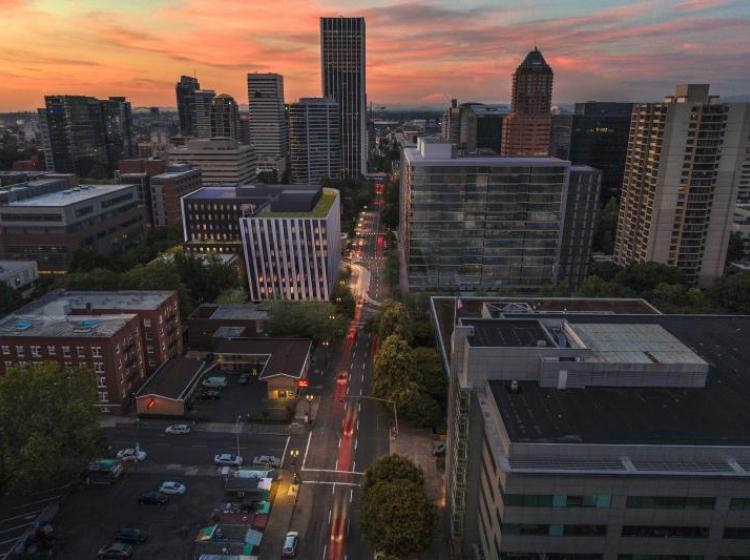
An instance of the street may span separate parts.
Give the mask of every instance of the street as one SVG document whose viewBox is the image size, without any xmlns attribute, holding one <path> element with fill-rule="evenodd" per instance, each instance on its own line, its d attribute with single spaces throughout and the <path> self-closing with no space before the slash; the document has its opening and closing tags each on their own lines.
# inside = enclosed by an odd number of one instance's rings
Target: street
<svg viewBox="0 0 750 560">
<path fill-rule="evenodd" d="M 372 557 L 372 550 L 363 541 L 358 530 L 357 517 L 361 496 L 359 485 L 364 471 L 373 461 L 389 452 L 389 437 L 395 423 L 394 412 L 384 403 L 378 402 L 369 396 L 371 379 L 374 339 L 362 329 L 367 319 L 376 313 L 377 307 L 387 293 L 383 284 L 384 238 L 380 229 L 379 201 L 382 197 L 382 184 L 376 187 L 377 198 L 373 209 L 363 212 L 358 228 L 358 238 L 363 243 L 355 247 L 353 262 L 353 282 L 357 307 L 348 333 L 334 362 L 335 375 L 327 376 L 327 382 L 317 387 L 320 403 L 313 427 L 306 436 L 293 436 L 289 447 L 301 450 L 297 471 L 302 482 L 296 509 L 289 528 L 302 533 L 298 558 L 330 560 L 362 559 Z M 276 559 L 275 550 L 262 557 Z"/>
</svg>

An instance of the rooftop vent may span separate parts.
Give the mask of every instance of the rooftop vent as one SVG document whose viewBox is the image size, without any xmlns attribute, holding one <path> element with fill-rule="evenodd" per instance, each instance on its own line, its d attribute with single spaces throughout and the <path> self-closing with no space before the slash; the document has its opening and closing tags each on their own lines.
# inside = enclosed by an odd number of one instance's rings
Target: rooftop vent
<svg viewBox="0 0 750 560">
<path fill-rule="evenodd" d="M 24 320 L 22 321 L 18 321 L 15 325 L 15 329 L 18 331 L 24 331 L 29 329 L 34 325 L 29 321 Z"/>
</svg>

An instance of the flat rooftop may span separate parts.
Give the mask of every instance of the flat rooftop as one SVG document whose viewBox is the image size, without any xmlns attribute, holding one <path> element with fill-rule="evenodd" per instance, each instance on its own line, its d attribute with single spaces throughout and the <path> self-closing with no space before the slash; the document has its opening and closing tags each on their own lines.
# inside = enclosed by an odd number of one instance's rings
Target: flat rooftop
<svg viewBox="0 0 750 560">
<path fill-rule="evenodd" d="M 153 395 L 176 400 L 185 400 L 198 380 L 198 374 L 203 370 L 205 363 L 201 360 L 182 357 L 173 357 L 165 362 L 152 374 L 138 391 L 137 396 Z"/>
<path fill-rule="evenodd" d="M 236 199 L 237 195 L 236 186 L 215 186 L 205 187 L 205 186 L 188 194 L 183 198 L 196 200 L 201 199 L 211 200 L 232 199 Z"/>
<path fill-rule="evenodd" d="M 517 442 L 542 443 L 557 442 L 595 444 L 688 445 L 713 446 L 750 445 L 750 347 L 747 343 L 750 332 L 750 316 L 680 315 L 581 315 L 567 318 L 576 329 L 593 332 L 597 325 L 617 324 L 626 325 L 657 325 L 710 365 L 705 388 L 605 387 L 570 388 L 563 390 L 541 387 L 535 382 L 519 382 L 519 393 L 510 392 L 508 381 L 490 381 L 489 386 L 511 440 Z"/>
<path fill-rule="evenodd" d="M 138 316 L 134 314 L 92 315 L 39 314 L 32 316 L 16 313 L 11 313 L 0 320 L 0 337 L 40 337 L 80 339 L 85 338 L 108 338 L 123 328 L 133 319 Z"/>
<path fill-rule="evenodd" d="M 216 320 L 265 320 L 268 316 L 268 305 L 249 303 L 244 304 L 202 304 L 192 313 L 191 317 L 196 318 Z"/>
<path fill-rule="evenodd" d="M 118 185 L 83 185 L 70 189 L 44 194 L 30 198 L 9 203 L 7 207 L 64 207 L 73 204 L 97 198 L 101 196 L 113 194 L 122 191 L 133 189 L 134 185 L 126 184 Z"/>
<path fill-rule="evenodd" d="M 419 165 L 432 164 L 439 164 L 443 166 L 450 166 L 463 167 L 467 166 L 500 167 L 534 166 L 543 167 L 569 167 L 569 162 L 555 158 L 543 156 L 535 157 L 495 156 L 456 156 L 450 157 L 427 153 L 424 157 L 418 148 L 404 148 L 404 154 L 411 164 Z M 429 144 L 441 144 L 445 141 L 428 141 Z"/>
<path fill-rule="evenodd" d="M 546 331 L 542 327 L 538 320 L 529 319 L 503 320 L 481 320 L 462 319 L 460 324 L 474 327 L 474 335 L 468 338 L 470 344 L 475 347 L 537 347 L 542 340 L 546 346 L 554 346 Z"/>
<path fill-rule="evenodd" d="M 30 268 L 37 268 L 37 261 L 17 260 L 0 260 L 0 277 L 10 276 L 20 271 L 26 270 Z"/>
<path fill-rule="evenodd" d="M 259 379 L 264 379 L 278 375 L 282 375 L 294 378 L 301 378 L 305 362 L 311 350 L 312 343 L 309 339 L 291 338 L 278 339 L 262 338 L 214 338 L 214 354 L 229 354 L 249 356 L 264 356 L 268 358 L 264 368 L 260 374 Z"/>
</svg>

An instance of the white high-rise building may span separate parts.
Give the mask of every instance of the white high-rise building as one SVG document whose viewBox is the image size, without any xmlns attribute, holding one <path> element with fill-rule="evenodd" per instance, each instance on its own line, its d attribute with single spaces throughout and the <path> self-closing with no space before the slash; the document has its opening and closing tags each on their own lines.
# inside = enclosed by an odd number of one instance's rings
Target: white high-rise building
<svg viewBox="0 0 750 560">
<path fill-rule="evenodd" d="M 289 143 L 284 101 L 283 75 L 272 73 L 249 73 L 247 77 L 250 119 L 250 140 L 254 147 L 258 160 L 258 171 L 275 172 L 278 180 L 282 178 L 286 170 L 286 162 Z"/>
<path fill-rule="evenodd" d="M 291 104 L 289 110 L 290 156 L 291 182 L 297 184 L 318 184 L 323 177 L 335 179 L 341 177 L 341 136 L 339 106 L 335 101 L 325 98 L 302 98 L 296 103 Z"/>
<path fill-rule="evenodd" d="M 341 116 L 341 136 L 343 169 L 345 177 L 358 177 L 367 170 L 366 81 L 366 34 L 365 19 L 361 17 L 324 17 L 320 19 L 322 95 L 338 102 Z"/>
<path fill-rule="evenodd" d="M 188 140 L 185 145 L 171 148 L 169 152 L 169 158 L 172 163 L 187 163 L 201 170 L 204 183 L 224 183 L 236 185 L 247 184 L 255 180 L 257 164 L 255 154 L 252 146 L 240 144 L 236 139 L 222 138 L 206 139 L 202 138 Z"/>
</svg>

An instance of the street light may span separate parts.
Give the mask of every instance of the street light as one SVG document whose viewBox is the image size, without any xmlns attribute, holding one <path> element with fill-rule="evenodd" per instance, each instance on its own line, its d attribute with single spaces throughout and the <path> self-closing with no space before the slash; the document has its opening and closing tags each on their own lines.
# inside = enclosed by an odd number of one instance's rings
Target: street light
<svg viewBox="0 0 750 560">
<path fill-rule="evenodd" d="M 310 393 L 306 394 L 305 398 L 307 402 L 308 410 L 308 416 L 312 415 L 311 414 L 311 404 L 314 399 L 314 395 Z"/>
<path fill-rule="evenodd" d="M 300 450 L 295 448 L 290 450 L 290 456 L 292 459 L 292 465 L 296 465 L 296 461 L 298 456 L 299 456 Z"/>
</svg>

